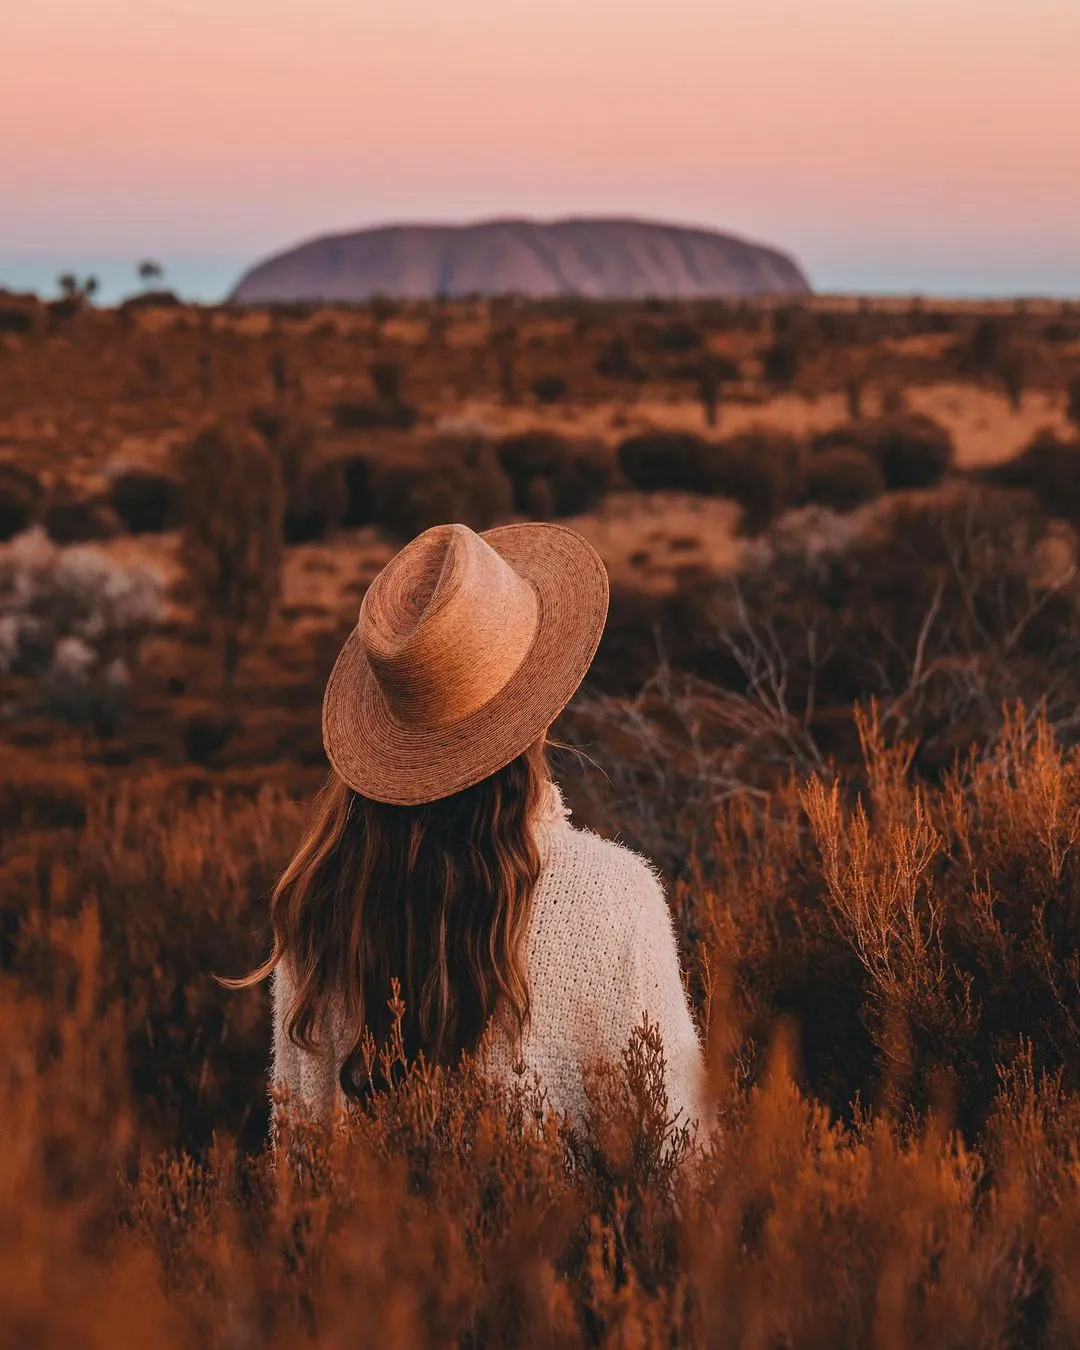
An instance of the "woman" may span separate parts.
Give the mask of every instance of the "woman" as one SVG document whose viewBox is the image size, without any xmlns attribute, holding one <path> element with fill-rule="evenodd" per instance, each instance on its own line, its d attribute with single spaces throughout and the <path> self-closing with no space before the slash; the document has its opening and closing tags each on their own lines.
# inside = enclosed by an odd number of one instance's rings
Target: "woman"
<svg viewBox="0 0 1080 1350">
<path fill-rule="evenodd" d="M 609 588 L 603 563 L 585 539 L 560 525 L 520 524 L 477 534 L 461 524 L 430 528 L 401 551 L 374 580 L 328 682 L 323 707 L 323 740 L 333 771 L 272 899 L 273 953 L 242 985 L 274 975 L 274 1083 L 318 1121 L 331 1122 L 345 1098 L 361 1095 L 364 1029 L 380 1044 L 389 1036 L 391 981 L 399 980 L 407 1053 L 450 1065 L 465 1051 L 483 1050 L 490 1073 L 538 1079 L 549 1107 L 579 1123 L 587 1106 L 582 1072 L 590 1062 L 616 1060 L 646 1014 L 663 1036 L 671 1114 L 687 1125 L 704 1116 L 702 1055 L 683 989 L 673 928 L 659 880 L 648 862 L 618 844 L 574 828 L 545 762 L 546 731 L 571 698 L 593 659 L 606 618 Z"/>
</svg>

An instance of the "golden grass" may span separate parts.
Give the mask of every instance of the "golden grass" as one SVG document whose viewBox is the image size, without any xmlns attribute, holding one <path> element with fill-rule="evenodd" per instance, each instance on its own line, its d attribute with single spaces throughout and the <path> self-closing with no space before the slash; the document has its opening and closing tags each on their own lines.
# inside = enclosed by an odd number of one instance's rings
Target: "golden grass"
<svg viewBox="0 0 1080 1350">
<path fill-rule="evenodd" d="M 803 1346 L 1072 1345 L 1080 1331 L 1075 1285 L 1080 1199 L 1074 1161 L 1080 1067 L 1075 955 L 1080 756 L 1060 749 L 1044 722 L 1015 709 L 993 749 L 933 787 L 913 780 L 910 747 L 887 744 L 872 711 L 861 717 L 862 769 L 730 800 L 716 809 L 713 839 L 672 890 L 715 1089 L 720 1131 L 695 1163 L 666 1120 L 658 1039 L 645 1027 L 617 1066 L 590 1074 L 591 1118 L 580 1133 L 539 1115 L 531 1088 L 506 1098 L 472 1064 L 450 1074 L 412 1064 L 332 1141 L 296 1121 L 275 1171 L 260 1145 L 268 1029 L 262 991 L 224 995 L 208 973 L 242 968 L 259 950 L 265 892 L 299 825 L 299 811 L 279 794 L 198 790 L 160 778 L 97 787 L 71 780 L 83 822 L 52 825 L 43 782 L 23 779 L 23 826 L 4 843 L 0 1151 L 0 1263 L 12 1344 L 268 1345 Z"/>
</svg>

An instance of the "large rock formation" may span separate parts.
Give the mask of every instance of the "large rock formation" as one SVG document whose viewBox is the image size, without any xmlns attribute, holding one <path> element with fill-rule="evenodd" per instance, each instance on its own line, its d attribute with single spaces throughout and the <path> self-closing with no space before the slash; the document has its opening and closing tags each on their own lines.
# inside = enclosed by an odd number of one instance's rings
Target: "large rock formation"
<svg viewBox="0 0 1080 1350">
<path fill-rule="evenodd" d="M 316 301 L 361 301 L 376 295 L 407 298 L 507 294 L 625 299 L 809 293 L 810 286 L 798 263 L 779 251 L 713 231 L 634 220 L 581 218 L 547 222 L 511 218 L 460 226 L 424 225 L 389 226 L 315 239 L 259 263 L 243 276 L 230 297 L 235 302 Z"/>
</svg>

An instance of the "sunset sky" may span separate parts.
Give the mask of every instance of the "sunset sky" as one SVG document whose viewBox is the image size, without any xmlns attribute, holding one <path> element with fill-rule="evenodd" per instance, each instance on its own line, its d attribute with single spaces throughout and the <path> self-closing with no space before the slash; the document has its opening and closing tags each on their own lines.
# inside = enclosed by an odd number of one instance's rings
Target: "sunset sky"
<svg viewBox="0 0 1080 1350">
<path fill-rule="evenodd" d="M 970 294 L 1080 294 L 1080 0 L 666 0 L 235 0 L 36 0 L 4 6 L 0 90 L 0 283 L 50 290 L 64 267 L 100 273 L 109 297 L 134 288 L 134 263 L 146 255 L 160 260 L 178 290 L 207 299 L 221 294 L 260 256 L 316 234 L 399 220 L 467 220 L 493 215 L 631 214 L 717 227 L 781 246 L 801 260 L 818 289 Z"/>
</svg>

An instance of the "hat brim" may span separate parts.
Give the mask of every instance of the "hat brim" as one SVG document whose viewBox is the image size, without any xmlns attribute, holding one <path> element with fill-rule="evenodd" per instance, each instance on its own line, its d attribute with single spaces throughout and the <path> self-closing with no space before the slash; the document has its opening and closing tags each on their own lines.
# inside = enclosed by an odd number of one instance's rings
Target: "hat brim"
<svg viewBox="0 0 1080 1350">
<path fill-rule="evenodd" d="M 351 788 L 369 798 L 390 804 L 413 805 L 434 801 L 467 788 L 498 771 L 525 750 L 551 724 L 572 698 L 593 660 L 606 621 L 609 595 L 607 571 L 595 549 L 572 529 L 548 523 L 524 523 L 491 529 L 480 536 L 534 587 L 538 600 L 538 622 L 532 645 L 510 680 L 486 703 L 458 721 L 439 728 L 411 729 L 394 720 L 364 652 L 357 628 L 346 641 L 333 667 L 323 699 L 322 728 L 324 748 L 335 771 Z"/>
</svg>

